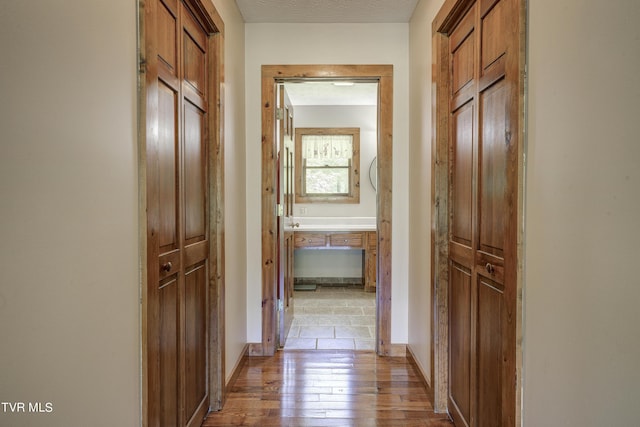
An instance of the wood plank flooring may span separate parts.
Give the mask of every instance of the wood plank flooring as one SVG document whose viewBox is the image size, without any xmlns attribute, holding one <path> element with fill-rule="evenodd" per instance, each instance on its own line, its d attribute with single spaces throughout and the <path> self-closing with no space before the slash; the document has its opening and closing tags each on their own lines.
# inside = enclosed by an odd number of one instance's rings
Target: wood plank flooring
<svg viewBox="0 0 640 427">
<path fill-rule="evenodd" d="M 435 414 L 424 387 L 407 358 L 390 357 L 380 358 L 375 353 L 343 350 L 329 350 L 301 351 L 285 350 L 272 357 L 252 357 L 247 359 L 229 393 L 223 410 L 209 414 L 202 427 L 231 426 L 292 427 L 331 426 L 438 427 L 453 426 L 446 414 Z"/>
</svg>

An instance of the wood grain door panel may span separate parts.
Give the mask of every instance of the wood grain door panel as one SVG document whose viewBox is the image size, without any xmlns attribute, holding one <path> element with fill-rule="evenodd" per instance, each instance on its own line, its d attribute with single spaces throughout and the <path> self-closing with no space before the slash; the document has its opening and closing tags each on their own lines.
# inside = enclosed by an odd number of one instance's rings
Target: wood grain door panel
<svg viewBox="0 0 640 427">
<path fill-rule="evenodd" d="M 197 96 L 206 97 L 206 81 L 205 77 L 206 63 L 206 54 L 202 46 L 206 43 L 206 39 L 197 41 L 194 36 L 202 35 L 197 32 L 197 25 L 192 23 L 188 25 L 189 29 L 185 28 L 184 39 L 184 82 L 188 84 L 194 91 Z"/>
<path fill-rule="evenodd" d="M 503 286 L 479 276 L 477 280 L 477 323 L 476 344 L 477 400 L 477 426 L 482 427 L 493 427 L 502 425 L 502 388 L 507 385 L 503 383 L 503 364 L 502 359 L 505 334 L 503 330 L 504 294 L 501 289 Z"/>
<path fill-rule="evenodd" d="M 449 295 L 449 328 L 450 362 L 450 384 L 449 391 L 450 409 L 454 414 L 454 418 L 460 423 L 468 425 L 471 413 L 471 331 L 472 295 L 471 270 L 453 261 L 450 266 Z"/>
<path fill-rule="evenodd" d="M 201 411 L 203 405 L 206 405 L 207 391 L 207 341 L 206 328 L 207 320 L 206 303 L 207 269 L 205 263 L 201 262 L 185 273 L 185 343 L 184 358 L 185 392 L 185 406 L 186 414 L 190 417 Z"/>
<path fill-rule="evenodd" d="M 518 106 L 514 88 L 519 80 L 517 73 L 513 73 L 516 55 L 517 38 L 510 30 L 513 26 L 515 0 L 477 0 L 449 34 L 449 138 L 449 217 L 448 268 L 449 382 L 448 405 L 456 425 L 479 427 L 513 426 L 515 410 L 515 323 L 512 316 L 515 311 L 516 229 L 513 225 L 513 207 L 518 198 L 517 176 L 518 154 L 514 148 Z"/>
<path fill-rule="evenodd" d="M 505 229 L 506 211 L 505 207 L 507 186 L 506 176 L 508 140 L 506 127 L 507 99 L 508 94 L 505 80 L 501 80 L 480 95 L 481 103 L 480 119 L 481 137 L 479 142 L 478 183 L 478 225 L 479 229 L 478 238 L 478 249 L 482 251 L 500 258 L 504 256 Z"/>
<path fill-rule="evenodd" d="M 451 240 L 471 248 L 472 240 L 473 178 L 473 167 L 474 155 L 473 151 L 474 129 L 474 102 L 470 101 L 453 113 L 452 156 L 453 167 L 451 173 L 451 194 L 450 198 L 452 206 Z"/>
<path fill-rule="evenodd" d="M 184 233 L 186 245 L 206 239 L 206 201 L 205 192 L 207 175 L 204 136 L 204 112 L 189 102 L 184 102 L 184 161 L 183 171 L 184 177 L 184 190 L 185 228 Z"/>
<path fill-rule="evenodd" d="M 179 307 L 179 289 L 177 273 L 160 283 L 158 290 L 159 323 L 157 365 L 159 380 L 159 387 L 158 405 L 160 412 L 158 419 L 159 424 L 164 427 L 179 425 L 179 402 L 180 380 L 178 375 L 179 371 L 179 333 L 180 327 L 179 320 L 180 316 Z"/>
<path fill-rule="evenodd" d="M 156 18 L 157 31 L 155 35 L 155 40 L 157 52 L 157 56 L 159 60 L 175 74 L 177 67 L 178 50 L 177 39 L 177 12 L 176 5 L 171 6 L 164 2 L 157 2 L 157 20 Z"/>
<path fill-rule="evenodd" d="M 158 128 L 158 188 L 159 202 L 157 207 L 160 221 L 158 242 L 161 253 L 178 248 L 178 230 L 177 226 L 179 189 L 178 184 L 178 146 L 179 140 L 177 130 L 178 101 L 176 91 L 160 80 L 158 86 L 158 120 L 161 125 Z"/>
<path fill-rule="evenodd" d="M 452 83 L 449 104 L 451 111 L 449 147 L 450 156 L 449 171 L 450 180 L 449 189 L 449 291 L 449 391 L 448 396 L 449 410 L 457 425 L 467 426 L 471 424 L 473 408 L 472 339 L 473 300 L 472 275 L 474 260 L 473 250 L 474 232 L 475 172 L 477 131 L 476 127 L 477 113 L 475 92 L 477 73 L 475 68 L 476 48 L 477 41 L 475 27 L 475 6 L 473 6 L 450 36 L 451 66 Z"/>
<path fill-rule="evenodd" d="M 147 89 L 147 138 L 146 142 L 147 202 L 147 240 L 149 281 L 147 295 L 147 361 L 148 377 L 146 426 L 199 427 L 208 409 L 208 327 L 209 323 L 207 291 L 209 273 L 208 216 L 208 188 L 207 69 L 208 63 L 207 34 L 184 2 L 173 0 L 152 0 L 148 6 L 146 19 Z"/>
<path fill-rule="evenodd" d="M 452 112 L 473 99 L 475 95 L 475 82 L 476 76 L 474 64 L 477 52 L 475 12 L 475 6 L 472 6 L 470 10 L 451 34 L 449 41 L 451 54 L 451 72 L 452 76 L 450 106 Z"/>
<path fill-rule="evenodd" d="M 481 58 L 481 64 L 482 74 L 506 52 L 508 41 L 506 31 L 506 26 L 514 24 L 508 20 L 513 18 L 509 15 L 508 2 L 495 0 L 484 0 L 481 7 L 482 35 Z"/>
</svg>

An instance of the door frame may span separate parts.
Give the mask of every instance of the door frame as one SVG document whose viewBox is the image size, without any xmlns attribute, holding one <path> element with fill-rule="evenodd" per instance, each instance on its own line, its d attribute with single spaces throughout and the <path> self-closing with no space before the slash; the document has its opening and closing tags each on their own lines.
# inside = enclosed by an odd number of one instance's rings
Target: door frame
<svg viewBox="0 0 640 427">
<path fill-rule="evenodd" d="M 439 412 L 448 412 L 447 396 L 449 387 L 448 290 L 449 280 L 448 249 L 449 233 L 449 138 L 450 116 L 449 112 L 450 76 L 450 58 L 448 34 L 477 0 L 446 0 L 432 23 L 432 121 L 433 125 L 432 144 L 431 210 L 432 214 L 431 257 L 432 326 L 431 331 L 431 374 L 434 397 L 434 411 Z M 526 0 L 514 0 L 518 11 L 518 47 L 519 51 L 518 76 L 518 131 L 517 140 L 519 156 L 516 174 L 517 178 L 518 198 L 515 208 L 511 214 L 517 226 L 517 258 L 515 275 L 516 281 L 516 350 L 515 419 L 518 426 L 522 426 L 522 365 L 523 335 L 522 325 L 523 309 L 524 255 L 524 227 L 525 151 L 526 147 L 525 134 L 526 125 L 525 104 L 526 82 Z"/>
<path fill-rule="evenodd" d="M 209 205 L 209 270 L 207 298 L 209 333 L 208 338 L 208 358 L 209 410 L 220 410 L 225 400 L 225 372 L 224 257 L 224 131 L 223 120 L 224 22 L 210 0 L 179 0 L 189 5 L 208 32 L 209 70 L 208 94 L 209 109 L 207 125 L 208 129 L 208 179 L 209 185 L 207 197 Z M 147 15 L 153 12 L 154 4 L 143 0 L 138 0 L 137 16 L 138 20 L 137 48 L 138 64 L 137 116 L 139 215 L 140 308 L 141 403 L 141 414 L 142 426 L 149 427 L 149 389 L 154 386 L 149 374 L 149 334 L 148 325 L 152 310 L 149 310 L 147 293 L 148 283 L 156 278 L 158 273 L 150 268 L 153 257 L 150 256 L 147 213 L 147 136 L 157 130 L 157 125 L 147 118 L 147 98 L 154 95 L 149 93 L 146 70 L 149 65 L 147 59 L 146 32 L 155 30 L 154 23 L 147 23 Z"/>
<path fill-rule="evenodd" d="M 378 256 L 377 260 L 376 325 L 376 351 L 378 355 L 387 356 L 392 355 L 391 335 L 391 295 L 392 185 L 393 65 L 262 65 L 262 181 L 261 199 L 262 221 L 262 340 L 260 347 L 252 346 L 251 355 L 274 355 L 277 348 L 276 337 L 277 282 L 276 249 L 277 240 L 276 189 L 276 172 L 277 142 L 275 136 L 275 88 L 277 83 L 287 81 L 334 79 L 343 79 L 377 81 L 378 85 L 378 136 L 377 141 L 378 165 L 377 217 Z"/>
</svg>

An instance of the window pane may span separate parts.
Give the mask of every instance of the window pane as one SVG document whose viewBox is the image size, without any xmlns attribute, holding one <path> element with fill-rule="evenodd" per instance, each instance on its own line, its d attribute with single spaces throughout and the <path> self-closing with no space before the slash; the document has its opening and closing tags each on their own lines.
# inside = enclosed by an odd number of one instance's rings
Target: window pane
<svg viewBox="0 0 640 427">
<path fill-rule="evenodd" d="M 351 135 L 302 135 L 302 157 L 308 160 L 326 161 L 330 160 L 351 159 L 353 151 L 353 139 Z"/>
<path fill-rule="evenodd" d="M 349 194 L 349 168 L 331 169 L 312 169 L 306 168 L 306 190 L 307 194 Z"/>
<path fill-rule="evenodd" d="M 295 128 L 296 184 L 295 199 L 297 203 L 359 203 L 359 177 L 356 171 L 359 169 L 359 154 L 360 132 L 359 128 Z"/>
</svg>

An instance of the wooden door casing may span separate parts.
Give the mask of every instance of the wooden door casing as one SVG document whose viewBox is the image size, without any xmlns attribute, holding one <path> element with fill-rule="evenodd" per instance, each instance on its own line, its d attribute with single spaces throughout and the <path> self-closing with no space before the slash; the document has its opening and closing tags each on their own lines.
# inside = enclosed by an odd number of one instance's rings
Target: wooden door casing
<svg viewBox="0 0 640 427">
<path fill-rule="evenodd" d="M 277 149 L 275 134 L 275 89 L 278 82 L 295 81 L 302 79 L 349 79 L 365 81 L 377 81 L 379 86 L 378 104 L 379 114 L 377 151 L 378 155 L 377 229 L 378 247 L 377 267 L 378 271 L 376 301 L 377 312 L 376 331 L 376 350 L 379 355 L 387 356 L 393 354 L 396 348 L 391 343 L 391 290 L 392 195 L 393 157 L 392 153 L 393 129 L 393 67 L 389 65 L 321 65 L 262 65 L 262 159 L 262 189 L 261 196 L 262 218 L 262 342 L 257 345 L 251 345 L 249 350 L 251 355 L 274 355 L 276 348 L 276 327 L 277 270 L 275 259 L 277 255 L 277 219 L 275 214 L 276 194 L 275 190 Z"/>
<path fill-rule="evenodd" d="M 209 351 L 209 341 L 220 333 L 211 334 L 211 309 L 220 307 L 220 300 L 210 301 L 210 282 L 217 272 L 222 250 L 218 223 L 211 224 L 211 207 L 221 206 L 217 152 L 221 146 L 217 126 L 219 116 L 216 85 L 220 75 L 215 62 L 219 52 L 213 39 L 214 21 L 221 22 L 212 6 L 198 1 L 154 0 L 140 5 L 143 16 L 141 23 L 144 49 L 141 53 L 141 71 L 144 75 L 142 110 L 144 114 L 144 126 L 141 130 L 141 154 L 142 160 L 141 190 L 145 197 L 142 223 L 146 225 L 146 249 L 142 256 L 146 261 L 142 299 L 143 321 L 143 426 L 199 426 L 211 405 L 209 384 L 214 383 L 216 400 L 221 397 L 218 381 L 210 381 L 220 375 L 219 350 L 215 350 L 216 361 Z"/>
<path fill-rule="evenodd" d="M 518 228 L 522 186 L 522 103 L 524 62 L 521 28 L 523 7 L 520 0 L 493 0 L 459 1 L 448 0 L 434 22 L 434 39 L 437 118 L 434 159 L 436 166 L 434 172 L 435 227 L 434 244 L 437 263 L 432 261 L 435 272 L 435 316 L 446 316 L 445 330 L 438 323 L 433 334 L 446 334 L 447 352 L 435 351 L 439 358 L 444 352 L 448 360 L 433 362 L 447 367 L 446 384 L 436 386 L 436 408 L 442 400 L 441 390 L 446 390 L 448 408 L 457 426 L 517 426 L 518 372 L 519 301 Z M 435 373 L 437 381 L 443 378 Z"/>
</svg>

